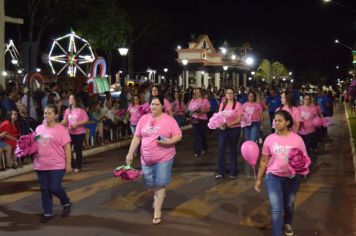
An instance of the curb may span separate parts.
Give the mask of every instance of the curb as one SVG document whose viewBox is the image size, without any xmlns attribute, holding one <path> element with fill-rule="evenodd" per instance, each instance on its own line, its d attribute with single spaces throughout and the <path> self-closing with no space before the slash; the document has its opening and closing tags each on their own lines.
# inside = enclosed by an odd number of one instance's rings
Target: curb
<svg viewBox="0 0 356 236">
<path fill-rule="evenodd" d="M 124 140 L 114 143 L 85 150 L 83 150 L 83 157 L 91 156 L 94 155 L 111 150 L 129 146 L 131 142 L 131 139 L 126 139 L 128 140 Z M 10 169 L 3 172 L 0 172 L 0 180 L 2 180 L 19 175 L 33 171 L 33 166 L 32 164 L 28 164 L 23 166 L 16 169 Z M 193 127 L 190 125 L 185 125 L 187 126 L 182 126 L 181 129 L 183 131 L 191 129 Z"/>
<path fill-rule="evenodd" d="M 355 184 L 356 182 L 356 151 L 354 143 L 354 139 L 353 139 L 351 127 L 348 114 L 346 107 L 345 105 L 344 107 L 345 113 L 348 126 L 350 137 L 351 155 L 352 153 L 353 158 L 353 162 L 355 174 Z"/>
</svg>

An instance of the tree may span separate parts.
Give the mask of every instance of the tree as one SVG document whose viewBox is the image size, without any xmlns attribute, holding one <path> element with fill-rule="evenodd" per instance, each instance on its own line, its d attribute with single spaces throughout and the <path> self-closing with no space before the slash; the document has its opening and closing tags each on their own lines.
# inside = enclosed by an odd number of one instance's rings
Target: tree
<svg viewBox="0 0 356 236">
<path fill-rule="evenodd" d="M 256 73 L 255 77 L 259 78 L 263 78 L 266 79 L 267 83 L 271 85 L 272 81 L 277 80 L 284 76 L 286 76 L 288 75 L 288 71 L 285 66 L 281 63 L 277 61 L 271 63 L 269 60 L 265 59 L 263 59 L 258 68 Z"/>
<path fill-rule="evenodd" d="M 76 32 L 91 42 L 93 46 L 96 50 L 102 50 L 105 54 L 108 65 L 108 72 L 110 73 L 112 62 L 113 54 L 121 44 L 126 44 L 127 40 L 126 36 L 128 29 L 127 16 L 124 10 L 118 1 L 104 0 L 96 1 L 95 4 L 91 1 L 80 1 L 81 5 L 80 8 L 86 12 L 82 17 L 75 27 Z"/>
</svg>

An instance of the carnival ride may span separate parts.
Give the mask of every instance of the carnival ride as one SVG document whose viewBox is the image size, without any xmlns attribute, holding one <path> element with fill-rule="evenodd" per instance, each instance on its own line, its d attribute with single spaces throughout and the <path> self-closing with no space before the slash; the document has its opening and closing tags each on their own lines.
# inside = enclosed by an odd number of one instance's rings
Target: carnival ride
<svg viewBox="0 0 356 236">
<path fill-rule="evenodd" d="M 95 57 L 90 43 L 86 40 L 80 37 L 73 32 L 71 33 L 53 40 L 53 41 L 48 57 L 51 70 L 54 75 L 60 75 L 66 71 L 67 75 L 71 77 L 77 76 L 78 74 L 81 75 L 88 76 L 86 72 L 85 68 L 81 68 L 87 64 L 92 63 L 95 59 Z"/>
</svg>

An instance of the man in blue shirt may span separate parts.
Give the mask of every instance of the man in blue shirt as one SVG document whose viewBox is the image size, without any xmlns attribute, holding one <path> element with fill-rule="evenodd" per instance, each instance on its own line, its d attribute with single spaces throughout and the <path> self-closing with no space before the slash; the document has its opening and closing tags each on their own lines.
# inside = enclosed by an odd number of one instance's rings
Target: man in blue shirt
<svg viewBox="0 0 356 236">
<path fill-rule="evenodd" d="M 6 115 L 8 112 L 13 110 L 18 111 L 16 104 L 17 90 L 15 87 L 11 87 L 7 89 L 5 98 L 3 100 L 1 103 L 1 108 L 3 112 L 3 115 L 7 116 Z"/>
<path fill-rule="evenodd" d="M 268 108 L 270 120 L 271 127 L 272 126 L 273 118 L 273 116 L 277 108 L 281 106 L 281 96 L 278 94 L 276 94 L 276 90 L 273 88 L 272 87 L 269 91 L 269 97 L 268 95 L 265 99 L 265 102 Z"/>
<path fill-rule="evenodd" d="M 320 88 L 318 88 L 317 91 L 317 96 L 315 98 L 318 105 L 319 105 L 323 116 L 329 116 L 328 101 L 328 99 L 325 92 Z"/>
<path fill-rule="evenodd" d="M 241 103 L 241 105 L 248 101 L 248 96 L 246 92 L 245 94 L 245 89 L 246 88 L 242 87 L 241 86 L 240 93 L 237 95 L 236 100 Z"/>
</svg>

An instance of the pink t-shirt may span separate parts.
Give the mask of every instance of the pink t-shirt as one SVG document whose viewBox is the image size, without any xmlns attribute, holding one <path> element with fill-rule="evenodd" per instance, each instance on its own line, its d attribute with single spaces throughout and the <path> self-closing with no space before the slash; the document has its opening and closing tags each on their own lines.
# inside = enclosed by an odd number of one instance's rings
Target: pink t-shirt
<svg viewBox="0 0 356 236">
<path fill-rule="evenodd" d="M 204 110 L 210 109 L 210 104 L 208 100 L 208 99 L 199 98 L 197 99 L 192 99 L 189 104 L 188 109 L 190 111 L 192 111 L 196 109 L 194 108 L 206 109 Z M 208 118 L 207 114 L 206 113 L 199 115 L 197 113 L 193 113 L 192 117 L 195 118 L 203 120 L 207 120 Z"/>
<path fill-rule="evenodd" d="M 301 114 L 301 120 L 302 120 L 301 124 L 301 128 L 299 132 L 302 135 L 306 135 L 315 132 L 315 127 L 313 123 L 313 120 L 317 115 L 318 117 L 317 108 L 316 106 L 301 106 L 299 107 Z"/>
<path fill-rule="evenodd" d="M 234 110 L 233 108 L 233 104 L 231 104 L 227 103 L 223 111 L 223 114 L 226 119 L 227 124 L 228 123 L 232 123 L 236 121 L 239 116 L 242 117 L 243 113 L 243 110 L 240 102 L 236 102 Z M 223 110 L 222 109 L 224 105 L 225 104 L 221 103 L 219 108 L 219 112 Z M 238 124 L 233 126 L 230 128 L 240 127 L 241 125 L 242 124 Z"/>
<path fill-rule="evenodd" d="M 186 106 L 185 106 L 184 102 L 175 101 L 172 103 L 172 107 L 173 109 L 174 115 L 184 115 L 185 113 Z"/>
<path fill-rule="evenodd" d="M 305 145 L 301 137 L 297 133 L 291 132 L 286 136 L 281 136 L 275 133 L 269 135 L 264 142 L 262 150 L 262 155 L 271 157 L 269 159 L 266 173 L 271 173 L 277 176 L 286 177 L 292 176 L 288 169 L 288 162 L 289 152 L 291 148 L 297 148 L 302 151 L 303 155 L 309 158 L 306 149 Z"/>
<path fill-rule="evenodd" d="M 287 106 L 283 106 L 282 110 L 284 110 L 290 113 L 293 119 L 293 125 L 292 130 L 295 131 L 296 131 L 297 122 L 301 122 L 300 110 L 299 107 L 296 107 L 294 106 L 290 108 Z M 277 108 L 276 111 L 280 110 L 280 108 Z"/>
<path fill-rule="evenodd" d="M 141 106 L 139 105 L 134 105 L 130 104 L 128 108 L 128 111 L 130 115 L 130 124 L 133 125 L 137 125 L 137 124 L 139 120 L 139 119 L 136 114 L 138 109 Z"/>
<path fill-rule="evenodd" d="M 182 132 L 174 118 L 165 113 L 156 121 L 151 114 L 147 114 L 141 117 L 136 127 L 135 136 L 141 137 L 141 163 L 145 165 L 149 165 L 164 162 L 171 160 L 175 156 L 176 152 L 175 145 L 166 146 L 160 145 L 157 141 L 158 135 L 166 138 L 170 138 L 174 136 L 181 136 Z"/>
<path fill-rule="evenodd" d="M 43 124 L 40 124 L 36 129 L 36 134 L 41 136 L 38 142 L 38 147 L 39 147 L 38 151 L 35 155 L 34 162 L 34 169 L 39 170 L 58 170 L 65 169 L 66 162 L 65 157 L 65 153 L 64 146 L 71 142 L 70 136 L 67 128 L 60 124 L 55 125 L 54 127 L 50 128 Z"/>
<path fill-rule="evenodd" d="M 74 129 L 73 130 L 72 125 L 78 122 L 89 119 L 87 114 L 85 110 L 81 108 L 75 108 L 71 110 L 69 108 L 67 109 L 66 110 L 64 116 L 64 120 L 67 120 L 68 124 L 69 133 L 72 134 L 83 134 L 85 133 L 85 129 L 84 125 L 78 126 Z"/>
<path fill-rule="evenodd" d="M 247 102 L 242 105 L 243 109 L 243 112 L 247 114 L 251 117 L 251 122 L 259 122 L 260 120 L 260 115 L 262 112 L 262 107 L 260 103 L 254 102 Z"/>
<path fill-rule="evenodd" d="M 169 113 L 172 109 L 172 106 L 170 102 L 165 98 L 164 99 L 164 110 L 168 115 L 168 111 Z"/>
</svg>

